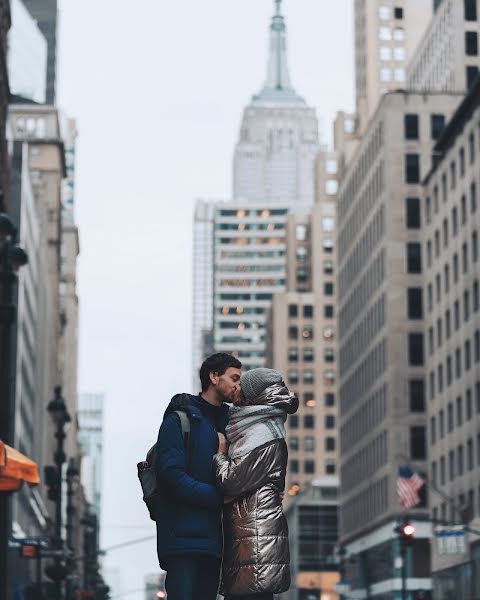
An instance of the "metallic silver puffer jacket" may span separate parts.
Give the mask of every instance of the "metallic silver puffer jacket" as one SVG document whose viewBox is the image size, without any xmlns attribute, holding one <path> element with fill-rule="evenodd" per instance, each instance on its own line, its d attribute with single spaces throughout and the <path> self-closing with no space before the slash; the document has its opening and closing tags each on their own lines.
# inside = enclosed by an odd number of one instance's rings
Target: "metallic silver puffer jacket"
<svg viewBox="0 0 480 600">
<path fill-rule="evenodd" d="M 217 477 L 217 484 L 226 496 L 235 497 L 234 501 L 224 507 L 224 540 L 223 581 L 225 592 L 229 597 L 267 592 L 280 593 L 288 590 L 290 583 L 290 562 L 287 521 L 283 513 L 280 493 L 284 491 L 288 452 L 284 438 L 266 442 L 242 456 L 230 458 L 218 453 L 214 458 Z M 293 396 L 282 394 L 273 394 L 265 400 L 261 403 L 285 409 L 285 413 L 295 413 L 298 407 L 298 400 Z"/>
</svg>

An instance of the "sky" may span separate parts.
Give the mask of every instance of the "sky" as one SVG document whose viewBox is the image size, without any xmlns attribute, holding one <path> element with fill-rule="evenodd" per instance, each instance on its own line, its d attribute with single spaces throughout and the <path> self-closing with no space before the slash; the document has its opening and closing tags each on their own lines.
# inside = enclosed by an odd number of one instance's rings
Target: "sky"
<svg viewBox="0 0 480 600">
<path fill-rule="evenodd" d="M 173 394 L 191 390 L 191 284 L 193 207 L 196 198 L 229 199 L 232 182 L 232 159 L 243 108 L 262 86 L 266 75 L 269 24 L 273 9 L 273 0 L 174 0 L 60 0 L 58 104 L 67 115 L 77 119 L 78 132 L 76 195 L 76 218 L 80 233 L 78 288 L 80 307 L 80 391 L 105 393 L 106 399 L 102 517 L 102 548 L 156 533 L 144 507 L 135 468 L 156 439 L 163 412 Z M 283 10 L 287 21 L 289 66 L 293 86 L 319 114 L 321 141 L 330 144 L 332 123 L 336 111 L 353 109 L 353 0 L 285 0 Z M 104 566 L 118 570 L 116 593 L 128 600 L 143 600 L 144 575 L 159 572 L 154 539 L 105 554 Z"/>
</svg>

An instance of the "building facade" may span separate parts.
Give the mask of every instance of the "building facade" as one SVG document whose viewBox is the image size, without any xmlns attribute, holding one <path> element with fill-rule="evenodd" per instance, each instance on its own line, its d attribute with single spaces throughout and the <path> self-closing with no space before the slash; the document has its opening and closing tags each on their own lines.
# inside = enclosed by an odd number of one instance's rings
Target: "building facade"
<svg viewBox="0 0 480 600">
<path fill-rule="evenodd" d="M 359 118 L 359 129 L 363 133 L 369 120 L 375 112 L 378 102 L 382 95 L 389 91 L 406 88 L 406 68 L 433 14 L 432 0 L 354 0 L 355 20 L 354 24 L 355 38 L 355 78 L 357 110 Z"/>
<path fill-rule="evenodd" d="M 254 96 L 244 111 L 240 132 L 240 138 L 235 149 L 233 171 L 233 199 L 241 202 L 250 201 L 267 205 L 274 203 L 286 203 L 293 207 L 312 206 L 314 199 L 314 163 L 319 149 L 318 138 L 318 124 L 316 114 L 296 92 L 291 85 L 287 63 L 286 40 L 286 26 L 280 10 L 281 0 L 276 0 L 277 9 L 270 28 L 270 49 L 266 82 L 260 93 Z"/>
<path fill-rule="evenodd" d="M 47 41 L 38 26 L 36 21 L 25 6 L 22 0 L 11 0 L 12 25 L 8 37 L 8 66 L 10 90 L 11 94 L 39 103 L 46 103 L 46 92 L 47 54 L 48 50 Z"/>
<path fill-rule="evenodd" d="M 433 520 L 446 524 L 468 524 L 478 530 L 480 525 L 480 436 L 478 425 L 480 410 L 480 330 L 479 243 L 480 224 L 478 198 L 480 187 L 480 82 L 477 81 L 450 121 L 435 147 L 437 162 L 426 181 L 421 211 L 425 268 L 424 298 L 425 312 L 425 356 L 428 424 L 429 480 L 443 495 L 433 492 L 429 498 Z M 466 534 L 466 542 L 458 552 L 447 554 L 439 543 L 432 544 L 432 563 L 434 598 L 440 600 L 447 600 L 454 597 L 475 598 L 480 596 L 480 582 L 478 536 Z M 472 558 L 476 568 L 470 567 Z"/>
<path fill-rule="evenodd" d="M 393 598 L 399 575 L 395 560 L 399 550 L 394 526 L 403 513 L 398 503 L 395 483 L 399 464 L 412 462 L 419 473 L 427 473 L 427 431 L 426 368 L 422 287 L 426 267 L 422 250 L 422 233 L 418 226 L 418 211 L 422 190 L 421 181 L 430 168 L 439 115 L 446 121 L 453 113 L 460 98 L 454 94 L 421 94 L 398 92 L 385 95 L 369 125 L 341 181 L 338 196 L 338 270 L 337 287 L 338 301 L 340 436 L 341 458 L 341 540 L 356 563 L 349 563 L 352 587 L 377 598 Z M 420 519 L 428 518 L 427 499 L 423 497 L 422 504 L 409 513 L 418 520 L 413 554 L 417 557 L 408 573 L 407 589 L 431 589 L 429 546 L 431 526 Z"/>
<path fill-rule="evenodd" d="M 8 164 L 8 155 L 6 134 L 7 116 L 7 111 L 9 100 L 9 89 L 7 59 L 7 43 L 8 31 L 11 25 L 11 16 L 9 2 L 8 0 L 1 0 L 0 3 L 0 211 L 8 212 L 9 171 Z"/>
<path fill-rule="evenodd" d="M 438 6 L 433 17 L 408 66 L 407 73 L 408 89 L 422 91 L 465 92 L 470 88 L 478 74 L 480 64 L 478 38 L 480 32 L 479 25 L 479 8 L 476 0 L 443 0 Z"/>
</svg>

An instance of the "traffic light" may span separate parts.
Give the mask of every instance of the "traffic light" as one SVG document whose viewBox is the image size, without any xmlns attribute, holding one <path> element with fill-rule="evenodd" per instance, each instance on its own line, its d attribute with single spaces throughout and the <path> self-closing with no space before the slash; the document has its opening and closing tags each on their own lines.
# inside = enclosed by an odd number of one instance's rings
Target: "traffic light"
<svg viewBox="0 0 480 600">
<path fill-rule="evenodd" d="M 45 486 L 47 490 L 48 498 L 56 503 L 60 498 L 60 478 L 59 473 L 57 467 L 53 466 L 45 466 L 44 470 L 45 482 Z"/>
<path fill-rule="evenodd" d="M 399 537 L 402 542 L 406 545 L 410 545 L 413 543 L 415 532 L 415 528 L 412 524 L 407 521 L 404 521 L 396 526 L 394 531 Z"/>
</svg>

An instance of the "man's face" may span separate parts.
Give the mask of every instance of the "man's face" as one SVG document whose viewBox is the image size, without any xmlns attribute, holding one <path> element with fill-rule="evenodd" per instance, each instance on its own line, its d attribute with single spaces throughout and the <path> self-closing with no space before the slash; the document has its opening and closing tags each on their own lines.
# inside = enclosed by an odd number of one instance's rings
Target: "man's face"
<svg viewBox="0 0 480 600">
<path fill-rule="evenodd" d="M 232 401 L 235 406 L 244 406 L 246 405 L 246 401 L 243 392 L 241 388 L 240 382 L 239 381 L 235 389 Z"/>
<path fill-rule="evenodd" d="M 233 367 L 229 367 L 222 376 L 215 374 L 217 399 L 221 402 L 232 402 L 236 387 L 239 383 L 241 373 L 240 369 Z"/>
</svg>

